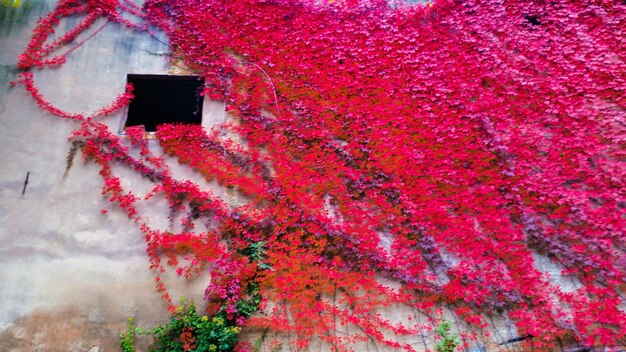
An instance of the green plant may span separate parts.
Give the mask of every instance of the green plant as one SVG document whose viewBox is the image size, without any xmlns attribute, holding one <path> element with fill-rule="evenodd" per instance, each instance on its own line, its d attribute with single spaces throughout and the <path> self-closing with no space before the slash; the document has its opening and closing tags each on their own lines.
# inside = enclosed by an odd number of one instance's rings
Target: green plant
<svg viewBox="0 0 626 352">
<path fill-rule="evenodd" d="M 9 7 L 10 6 L 14 8 L 19 8 L 21 4 L 21 1 L 19 0 L 11 0 L 13 1 L 7 0 L 2 0 L 0 3 L 3 6 Z"/>
<path fill-rule="evenodd" d="M 260 337 L 254 341 L 253 348 L 254 348 L 254 352 L 259 352 L 261 347 L 261 345 L 265 340 L 267 336 L 268 330 L 268 328 L 266 328 L 262 333 Z"/>
<path fill-rule="evenodd" d="M 260 269 L 265 270 L 272 270 L 273 268 L 269 265 L 263 262 L 266 256 L 265 247 L 266 243 L 264 240 L 259 242 L 253 242 L 244 250 L 242 254 L 246 255 L 252 262 L 257 262 Z"/>
<path fill-rule="evenodd" d="M 146 334 L 153 337 L 155 342 L 150 352 L 185 352 L 189 351 L 200 352 L 228 352 L 234 350 L 240 330 L 235 319 L 230 318 L 223 307 L 213 317 L 203 316 L 198 316 L 194 303 L 181 300 L 181 304 L 176 309 L 169 322 L 151 329 L 144 329 L 134 326 L 133 318 L 129 318 L 127 332 L 120 334 L 120 344 L 124 352 L 134 352 L 134 336 Z M 256 299 L 249 302 L 238 302 L 245 311 L 245 314 L 251 314 L 257 309 L 253 306 Z"/>
<path fill-rule="evenodd" d="M 120 333 L 120 345 L 123 351 L 124 352 L 135 352 L 134 345 L 134 340 L 135 334 L 134 321 L 132 317 L 129 317 L 128 320 L 126 333 Z"/>
<path fill-rule="evenodd" d="M 435 329 L 438 334 L 440 338 L 435 347 L 436 352 L 454 352 L 460 344 L 459 335 L 450 333 L 451 328 L 451 324 L 448 320 L 443 320 Z"/>
<path fill-rule="evenodd" d="M 177 307 L 177 310 L 168 324 L 158 327 L 147 332 L 148 334 L 152 333 L 156 339 L 157 347 L 152 351 L 159 352 L 188 351 L 190 350 L 201 352 L 232 351 L 237 343 L 237 339 L 240 329 L 234 322 L 228 319 L 224 311 L 220 310 L 216 315 L 211 318 L 207 316 L 197 316 L 193 302 L 186 304 L 183 302 L 181 306 Z"/>
</svg>

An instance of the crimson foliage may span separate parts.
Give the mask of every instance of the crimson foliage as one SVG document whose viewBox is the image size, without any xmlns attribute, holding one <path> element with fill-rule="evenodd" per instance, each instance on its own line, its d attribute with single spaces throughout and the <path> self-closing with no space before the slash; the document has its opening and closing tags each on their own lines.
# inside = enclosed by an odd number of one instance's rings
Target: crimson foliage
<svg viewBox="0 0 626 352">
<path fill-rule="evenodd" d="M 213 279 L 205 294 L 213 302 L 219 302 L 238 322 L 297 333 L 300 347 L 315 335 L 340 350 L 362 338 L 409 350 L 418 347 L 396 342 L 392 336 L 417 334 L 429 328 L 413 322 L 393 323 L 376 313 L 380 307 L 400 305 L 431 317 L 441 305 L 451 308 L 469 327 L 486 328 L 485 316 L 504 313 L 516 322 L 520 335 L 533 335 L 535 343 L 549 346 L 558 338 L 572 338 L 585 345 L 614 345 L 626 343 L 626 315 L 623 310 L 626 267 L 625 202 L 626 82 L 626 5 L 620 1 L 437 1 L 427 7 L 382 1 L 184 0 L 148 0 L 142 9 L 114 0 L 64 1 L 41 22 L 17 66 L 24 70 L 20 80 L 43 108 L 58 116 L 82 121 L 72 137 L 102 168 L 105 193 L 137 222 L 146 236 L 152 267 L 163 271 L 162 254 L 185 276 L 208 271 Z M 162 158 L 154 155 L 138 129 L 129 130 L 133 148 L 141 150 L 139 157 L 95 118 L 115 111 L 130 98 L 130 90 L 111 106 L 90 116 L 70 115 L 47 103 L 31 80 L 35 68 L 64 63 L 66 55 L 48 58 L 54 49 L 69 42 L 100 16 L 138 30 L 147 30 L 146 21 L 168 34 L 172 53 L 207 80 L 206 95 L 225 101 L 231 121 L 210 132 L 196 126 L 164 126 L 156 133 L 164 151 L 206 176 L 247 196 L 248 204 L 232 208 L 222 199 L 192 183 L 174 179 Z M 146 197 L 164 196 L 174 211 L 184 214 L 184 232 L 175 234 L 150 228 L 135 206 L 141 197 L 122 187 L 110 168 L 112 163 L 124 164 L 155 183 L 155 190 Z M 283 302 L 256 319 L 238 316 L 237 304 L 253 282 L 267 302 Z M 563 266 L 563 275 L 575 279 L 576 288 L 565 291 L 537 269 L 535 260 L 542 255 Z M 48 44 L 47 38 L 62 16 L 85 15 L 73 31 Z M 360 333 L 346 337 L 334 333 L 339 325 L 358 325 Z M 262 243 L 264 259 L 252 261 L 247 250 Z M 199 219 L 211 222 L 206 228 L 194 229 Z M 127 20 L 122 13 L 137 15 L 138 23 Z M 166 289 L 157 275 L 158 285 L 169 302 Z M 393 289 L 381 282 L 394 281 Z"/>
</svg>

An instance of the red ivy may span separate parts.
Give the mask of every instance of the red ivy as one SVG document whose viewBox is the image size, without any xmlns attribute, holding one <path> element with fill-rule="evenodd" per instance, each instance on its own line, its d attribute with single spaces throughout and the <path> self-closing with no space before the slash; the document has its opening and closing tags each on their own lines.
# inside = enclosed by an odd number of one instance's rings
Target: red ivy
<svg viewBox="0 0 626 352">
<path fill-rule="evenodd" d="M 206 292 L 208 301 L 224 303 L 234 319 L 249 282 L 257 283 L 264 298 L 265 315 L 244 323 L 297 333 L 299 348 L 315 335 L 338 350 L 368 338 L 395 348 L 415 349 L 389 336 L 418 334 L 429 328 L 415 321 L 396 324 L 377 314 L 379 308 L 402 305 L 432 318 L 440 306 L 448 306 L 468 328 L 484 329 L 489 314 L 506 314 L 516 322 L 520 336 L 532 335 L 534 345 L 552 346 L 558 338 L 572 338 L 585 345 L 616 346 L 626 341 L 626 314 L 623 309 L 626 268 L 625 216 L 626 68 L 626 5 L 620 1 L 438 1 L 426 6 L 378 1 L 186 0 L 148 0 L 141 11 L 130 2 L 65 0 L 41 22 L 17 66 L 24 70 L 20 81 L 43 108 L 55 115 L 84 121 L 72 137 L 83 146 L 83 154 L 100 164 L 105 184 L 102 192 L 138 223 L 145 236 L 152 269 L 163 271 L 163 257 L 185 277 L 208 271 L 213 279 Z M 236 208 L 196 184 L 174 179 L 162 157 L 153 154 L 139 130 L 129 129 L 130 147 L 94 119 L 117 110 L 131 98 L 130 89 L 109 107 L 86 117 L 67 114 L 44 100 L 33 82 L 33 69 L 63 63 L 68 53 L 47 59 L 55 48 L 68 44 L 101 16 L 139 30 L 147 26 L 124 19 L 124 12 L 149 21 L 168 34 L 173 54 L 206 78 L 206 94 L 227 102 L 231 122 L 208 132 L 197 126 L 162 126 L 156 134 L 164 151 L 224 187 L 237 189 L 249 202 Z M 142 197 L 123 189 L 110 164 L 123 164 L 156 184 L 146 198 L 161 196 L 168 200 L 173 213 L 183 215 L 181 234 L 153 230 L 135 207 Z M 553 284 L 535 265 L 535 252 L 563 266 L 563 273 L 579 283 L 572 292 Z M 85 20 L 50 44 L 46 41 L 62 17 L 83 14 Z M 253 262 L 245 252 L 262 242 L 263 258 Z M 360 332 L 345 337 L 334 333 L 342 325 L 358 326 Z M 172 306 L 164 284 L 157 276 L 158 287 Z M 236 135 L 245 143 L 235 143 L 229 136 Z M 381 282 L 394 281 L 394 290 Z"/>
</svg>

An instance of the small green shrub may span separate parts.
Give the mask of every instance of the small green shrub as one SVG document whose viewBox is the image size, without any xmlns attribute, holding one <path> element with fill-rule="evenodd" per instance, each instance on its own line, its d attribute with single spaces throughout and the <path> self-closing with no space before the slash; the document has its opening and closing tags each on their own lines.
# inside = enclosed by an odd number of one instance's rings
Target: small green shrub
<svg viewBox="0 0 626 352">
<path fill-rule="evenodd" d="M 150 350 L 156 352 L 184 352 L 188 351 L 203 352 L 218 352 L 232 351 L 236 344 L 240 328 L 227 318 L 226 313 L 222 310 L 210 319 L 208 316 L 198 316 L 193 303 L 186 304 L 184 303 L 179 307 L 169 323 L 146 331 L 148 335 L 152 334 L 156 342 L 156 349 Z"/>
<path fill-rule="evenodd" d="M 134 343 L 135 336 L 145 334 L 154 337 L 154 344 L 150 352 L 228 352 L 234 350 L 240 329 L 234 321 L 229 320 L 225 311 L 221 310 L 211 318 L 207 316 L 198 316 L 193 302 L 187 303 L 183 300 L 181 306 L 178 306 L 169 323 L 150 329 L 144 329 L 134 326 L 133 318 L 129 318 L 126 333 L 120 334 L 120 346 L 124 352 L 135 352 Z"/>
<path fill-rule="evenodd" d="M 436 327 L 435 331 L 439 334 L 440 338 L 435 347 L 436 352 L 454 352 L 460 344 L 459 336 L 456 334 L 450 334 L 451 326 L 452 328 L 450 321 L 444 320 Z"/>
<path fill-rule="evenodd" d="M 2 0 L 0 3 L 3 6 L 8 7 L 10 6 L 14 8 L 19 8 L 21 4 L 21 0 Z"/>
<path fill-rule="evenodd" d="M 120 345 L 123 352 L 135 352 L 134 345 L 134 340 L 135 334 L 134 321 L 132 317 L 129 317 L 127 324 L 127 329 L 126 333 L 120 333 Z"/>
<path fill-rule="evenodd" d="M 169 322 L 151 329 L 144 329 L 134 326 L 133 318 L 129 318 L 126 333 L 120 334 L 120 342 L 123 352 L 135 352 L 134 345 L 135 336 L 145 334 L 154 338 L 154 343 L 151 352 L 231 352 L 235 348 L 241 328 L 237 324 L 236 319 L 229 317 L 224 306 L 212 317 L 197 315 L 195 305 L 182 300 Z M 261 299 L 256 285 L 251 285 L 248 300 L 241 300 L 237 302 L 238 316 L 243 317 L 249 317 L 257 311 Z"/>
</svg>

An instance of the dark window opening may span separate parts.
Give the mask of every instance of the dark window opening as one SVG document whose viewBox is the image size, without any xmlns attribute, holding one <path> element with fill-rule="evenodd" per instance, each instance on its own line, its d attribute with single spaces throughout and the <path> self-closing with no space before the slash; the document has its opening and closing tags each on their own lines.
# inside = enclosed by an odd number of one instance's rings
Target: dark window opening
<svg viewBox="0 0 626 352">
<path fill-rule="evenodd" d="M 541 25 L 541 21 L 539 20 L 539 16 L 535 15 L 525 15 L 523 16 L 531 25 L 536 26 Z"/>
<path fill-rule="evenodd" d="M 127 82 L 132 84 L 134 97 L 129 104 L 125 127 L 144 125 L 147 132 L 155 132 L 158 125 L 169 123 L 201 124 L 203 99 L 201 95 L 204 85 L 204 78 L 197 76 L 157 75 L 128 74 Z"/>
</svg>

